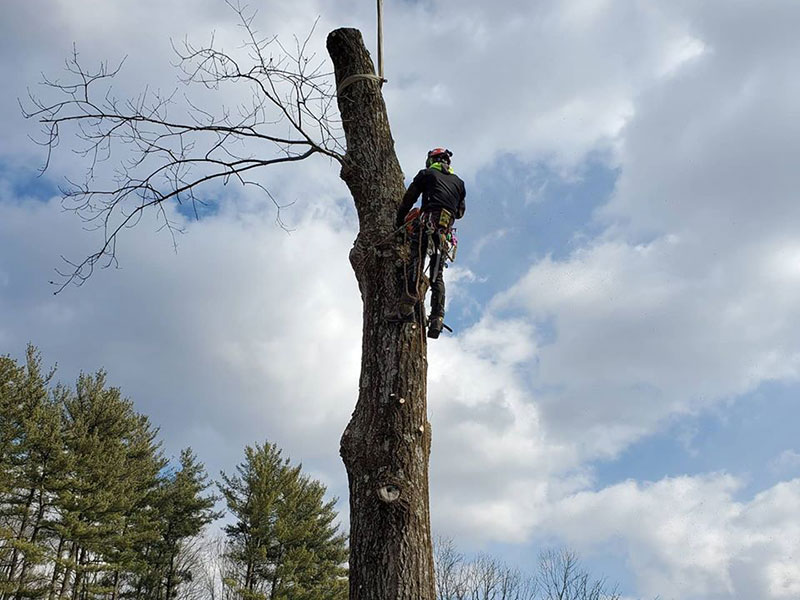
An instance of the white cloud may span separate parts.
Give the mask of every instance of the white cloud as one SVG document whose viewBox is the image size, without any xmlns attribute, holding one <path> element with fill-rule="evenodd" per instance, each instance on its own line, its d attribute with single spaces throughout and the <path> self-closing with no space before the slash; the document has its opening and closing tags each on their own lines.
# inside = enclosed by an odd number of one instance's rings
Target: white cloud
<svg viewBox="0 0 800 600">
<path fill-rule="evenodd" d="M 429 408 L 435 439 L 431 465 L 432 513 L 438 530 L 449 535 L 485 540 L 521 541 L 528 537 L 536 524 L 538 508 L 551 500 L 588 484 L 586 474 L 580 471 L 574 445 L 551 440 L 525 383 L 524 371 L 535 351 L 529 326 L 523 322 L 497 322 L 486 319 L 458 338 L 441 340 L 430 347 Z"/>
<path fill-rule="evenodd" d="M 688 36 L 676 17 L 643 5 L 605 2 L 542 3 L 510 2 L 502 11 L 488 10 L 484 3 L 464 0 L 456 10 L 437 4 L 389 3 L 385 16 L 385 48 L 388 83 L 384 89 L 397 139 L 400 156 L 408 174 L 414 173 L 428 147 L 444 144 L 455 150 L 459 167 L 468 174 L 503 153 L 515 152 L 529 159 L 547 159 L 566 169 L 576 166 L 588 152 L 611 148 L 622 126 L 631 118 L 635 96 L 658 79 L 667 64 L 671 70 L 696 53 L 699 42 Z M 117 91 L 133 95 L 149 84 L 152 89 L 173 90 L 176 84 L 170 40 L 208 41 L 212 30 L 220 47 L 236 52 L 240 41 L 234 15 L 222 1 L 174 2 L 166 6 L 152 1 L 105 3 L 96 1 L 47 3 L 35 0 L 6 12 L 5 46 L 16 61 L 6 63 L 2 74 L 11 92 L 0 106 L 7 114 L 18 114 L 14 96 L 26 96 L 25 87 L 36 85 L 38 72 L 55 73 L 75 42 L 87 64 L 129 56 L 123 77 L 116 82 Z M 344 25 L 362 27 L 368 46 L 375 50 L 375 7 L 352 0 L 335 5 L 308 0 L 290 5 L 276 1 L 259 6 L 258 28 L 266 34 L 278 33 L 290 45 L 293 34 L 305 34 L 318 15 L 321 19 L 310 47 L 317 56 L 325 58 L 324 39 L 328 30 Z M 28 158 L 32 153 L 23 137 L 31 128 L 17 121 L 1 152 L 11 157 L 19 147 Z M 229 103 L 236 102 L 236 92 L 226 92 Z"/>
<path fill-rule="evenodd" d="M 770 380 L 797 380 L 800 366 L 794 307 L 800 299 L 800 290 L 791 279 L 780 279 L 762 266 L 785 254 L 782 241 L 734 249 L 712 258 L 704 254 L 702 244 L 663 236 L 652 242 L 635 246 L 619 241 L 601 241 L 579 251 L 563 261 L 547 259 L 535 265 L 521 281 L 494 300 L 494 311 L 522 308 L 536 319 L 552 318 L 557 332 L 556 341 L 537 351 L 536 382 L 541 385 L 557 387 L 558 393 L 544 405 L 549 424 L 573 439 L 583 430 L 596 430 L 594 451 L 614 452 L 653 427 L 668 414 L 697 411 L 723 399 L 745 393 Z"/>
<path fill-rule="evenodd" d="M 614 195 L 595 217 L 605 231 L 562 260 L 539 260 L 510 290 L 500 291 L 472 328 L 431 345 L 429 403 L 435 438 L 432 468 L 433 514 L 437 529 L 475 539 L 517 541 L 550 532 L 588 550 L 615 543 L 625 549 L 643 592 L 711 598 L 781 598 L 797 596 L 798 480 L 781 483 L 747 501 L 736 498 L 742 483 L 724 473 L 602 486 L 586 465 L 595 459 L 614 456 L 676 415 L 693 414 L 771 381 L 797 381 L 800 366 L 798 243 L 798 80 L 785 74 L 797 72 L 797 6 L 787 2 L 745 3 L 510 2 L 498 11 L 477 0 L 464 0 L 456 7 L 439 3 L 386 3 L 387 99 L 399 153 L 410 175 L 431 145 L 449 145 L 464 176 L 505 152 L 570 173 L 590 153 L 603 153 L 621 171 Z M 67 372 L 101 366 L 161 425 L 172 449 L 192 443 L 214 471 L 236 463 L 243 444 L 269 437 L 306 462 L 343 494 L 344 476 L 334 450 L 356 395 L 360 326 L 357 290 L 345 258 L 355 232 L 336 200 L 344 191 L 330 166 L 308 165 L 278 173 L 272 181 L 285 201 L 302 200 L 291 214 L 299 229 L 289 237 L 271 222 L 275 214 L 250 197 L 227 198 L 221 214 L 191 225 L 176 257 L 146 221 L 121 245 L 122 271 L 99 273 L 85 288 L 52 298 L 45 282 L 58 254 L 82 255 L 90 238 L 53 203 L 20 202 L 10 185 L 0 186 L 0 341 L 10 350 L 32 339 Z M 168 37 L 205 39 L 212 28 L 227 48 L 239 38 L 224 3 L 60 2 L 31 1 L 5 10 L 0 47 L 6 57 L 0 72 L 10 91 L 0 102 L 6 119 L 0 153 L 8 169 L 30 168 L 38 161 L 14 102 L 40 70 L 52 73 L 75 39 L 88 62 L 130 54 L 121 92 L 137 91 L 147 82 L 173 89 Z M 373 8 L 368 2 L 266 4 L 261 10 L 263 31 L 304 32 L 318 13 L 324 16 L 312 46 L 322 55 L 326 30 L 355 21 L 372 41 Z M 482 278 L 467 269 L 452 272 L 450 301 L 469 302 L 469 284 Z M 791 468 L 795 457 L 790 449 L 774 461 L 775 469 Z M 67 153 L 54 167 L 54 175 L 75 168 Z M 496 232 L 461 253 L 477 255 Z M 556 335 L 538 329 L 543 321 L 553 325 Z"/>
<path fill-rule="evenodd" d="M 545 259 L 533 265 L 518 283 L 494 299 L 489 312 L 501 323 L 508 311 L 531 323 L 549 320 L 557 331 L 553 343 L 533 345 L 535 360 L 526 365 L 537 389 L 548 390 L 534 399 L 541 428 L 550 439 L 567 442 L 584 458 L 615 455 L 636 440 L 657 430 L 670 416 L 695 413 L 771 381 L 796 382 L 800 369 L 796 309 L 800 296 L 796 275 L 797 171 L 788 157 L 796 155 L 799 136 L 792 110 L 799 92 L 783 75 L 798 42 L 778 25 L 779 44 L 762 37 L 747 47 L 752 56 L 743 59 L 737 39 L 744 29 L 789 16 L 779 11 L 769 17 L 744 5 L 728 6 L 722 24 L 706 10 L 680 5 L 689 41 L 660 82 L 642 90 L 619 137 L 620 178 L 611 202 L 597 214 L 606 231 L 562 260 Z M 620 540 L 640 581 L 640 592 L 684 598 L 780 598 L 795 594 L 798 517 L 789 507 L 797 505 L 798 481 L 780 483 L 745 503 L 733 499 L 740 483 L 727 475 L 665 479 L 654 484 L 626 483 L 566 497 L 540 520 L 529 516 L 530 531 L 547 530 L 583 547 Z M 531 502 L 530 512 L 543 508 Z"/>
<path fill-rule="evenodd" d="M 358 295 L 346 257 L 355 235 L 332 199 L 322 199 L 303 213 L 323 213 L 325 218 L 303 218 L 291 236 L 273 224 L 273 211 L 235 215 L 232 210 L 190 225 L 175 255 L 166 236 L 154 233 L 154 224 L 146 220 L 120 243 L 121 270 L 100 271 L 81 289 L 68 288 L 55 298 L 47 282 L 61 252 L 73 256 L 86 250 L 88 241 L 76 220 L 61 212 L 57 202 L 12 204 L 6 199 L 0 205 L 1 271 L 9 282 L 0 298 L 0 327 L 7 350 L 20 351 L 28 340 L 41 345 L 47 360 L 60 362 L 62 376 L 73 376 L 80 369 L 108 368 L 111 380 L 136 400 L 137 406 L 161 426 L 171 452 L 183 445 L 193 445 L 214 471 L 231 466 L 245 444 L 270 438 L 294 454 L 339 470 L 335 449 L 355 396 L 359 362 L 360 314 Z"/>
<path fill-rule="evenodd" d="M 427 146 L 446 144 L 456 151 L 455 161 L 468 172 L 504 153 L 514 153 L 529 159 L 549 159 L 560 168 L 570 169 L 592 150 L 610 150 L 621 128 L 632 115 L 635 95 L 658 79 L 669 57 L 675 57 L 686 34 L 675 25 L 673 18 L 644 5 L 629 3 L 584 2 L 508 3 L 501 11 L 487 10 L 485 3 L 461 1 L 457 11 L 435 3 L 423 19 L 420 6 L 394 12 L 388 23 L 387 61 L 390 83 L 385 89 L 395 127 L 407 134 L 400 142 L 401 157 L 407 165 L 419 160 Z M 438 103 L 443 94 L 453 101 L 445 108 Z"/>
<path fill-rule="evenodd" d="M 742 483 L 725 473 L 699 477 L 679 477 L 643 484 L 629 481 L 595 492 L 578 493 L 557 504 L 543 517 L 547 528 L 565 536 L 572 544 L 588 551 L 602 547 L 615 540 L 624 540 L 627 558 L 640 581 L 639 592 L 645 595 L 689 600 L 697 598 L 793 598 L 800 581 L 795 558 L 800 550 L 800 528 L 795 509 L 800 498 L 800 479 L 781 483 L 759 494 L 749 502 L 736 501 L 734 495 Z"/>
<path fill-rule="evenodd" d="M 547 258 L 533 265 L 519 282 L 493 299 L 492 313 L 521 308 L 535 321 L 551 320 L 557 333 L 554 343 L 537 348 L 534 375 L 536 385 L 556 390 L 538 401 L 548 431 L 578 442 L 587 456 L 612 455 L 654 429 L 669 415 L 695 412 L 727 398 L 747 393 L 766 381 L 796 381 L 800 372 L 799 330 L 795 314 L 800 295 L 796 274 L 797 171 L 785 157 L 797 155 L 800 132 L 786 133 L 794 128 L 783 71 L 771 63 L 731 61 L 735 34 L 688 13 L 681 19 L 696 20 L 690 31 L 712 50 L 689 61 L 684 71 L 674 73 L 638 98 L 635 112 L 621 136 L 621 175 L 612 200 L 598 215 L 607 225 L 606 232 L 560 261 Z M 737 27 L 752 11 L 743 8 L 725 13 Z M 778 48 L 754 48 L 765 57 Z"/>
<path fill-rule="evenodd" d="M 790 474 L 800 472 L 800 453 L 797 452 L 791 449 L 786 449 L 770 461 L 769 466 L 772 471 L 777 474 L 782 475 Z"/>
</svg>

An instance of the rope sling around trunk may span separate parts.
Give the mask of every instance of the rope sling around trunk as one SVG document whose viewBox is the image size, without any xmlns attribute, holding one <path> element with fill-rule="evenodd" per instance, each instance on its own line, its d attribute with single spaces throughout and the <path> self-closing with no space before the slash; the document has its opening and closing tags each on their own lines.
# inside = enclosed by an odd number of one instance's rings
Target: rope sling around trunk
<svg viewBox="0 0 800 600">
<path fill-rule="evenodd" d="M 376 81 L 381 86 L 388 81 L 384 77 L 383 54 L 383 37 L 382 33 L 383 15 L 383 0 L 377 0 L 377 18 L 378 50 L 378 75 L 372 74 L 354 74 L 347 77 L 343 80 L 337 88 L 337 96 L 340 96 L 343 91 L 350 85 L 355 82 L 361 80 L 369 80 Z"/>
<path fill-rule="evenodd" d="M 340 96 L 345 89 L 354 82 L 361 80 L 367 80 L 376 81 L 380 86 L 387 81 L 382 77 L 372 74 L 353 74 L 344 79 L 337 88 L 337 96 Z"/>
</svg>

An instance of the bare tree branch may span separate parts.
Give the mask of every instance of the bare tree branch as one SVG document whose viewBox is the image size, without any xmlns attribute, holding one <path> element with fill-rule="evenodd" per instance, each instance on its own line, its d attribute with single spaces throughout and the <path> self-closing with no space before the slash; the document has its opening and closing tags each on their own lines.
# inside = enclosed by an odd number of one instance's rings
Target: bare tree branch
<svg viewBox="0 0 800 600">
<path fill-rule="evenodd" d="M 619 600 L 620 596 L 615 585 L 610 587 L 605 578 L 593 579 L 590 575 L 582 566 L 577 554 L 567 549 L 549 550 L 542 553 L 539 559 L 539 569 L 537 577 L 543 600 Z"/>
<path fill-rule="evenodd" d="M 436 600 L 539 600 L 537 579 L 505 565 L 501 561 L 486 555 L 480 555 L 472 560 L 468 560 L 456 550 L 452 540 L 445 538 L 436 538 L 434 548 L 434 560 L 436 576 Z"/>
<path fill-rule="evenodd" d="M 96 266 L 117 265 L 116 246 L 122 231 L 135 225 L 147 211 L 154 210 L 161 224 L 171 235 L 174 246 L 181 227 L 167 207 L 189 203 L 197 218 L 204 194 L 232 181 L 259 189 L 277 208 L 276 222 L 287 231 L 280 212 L 283 207 L 264 184 L 252 176 L 263 167 L 304 160 L 318 154 L 343 164 L 344 150 L 331 73 L 325 69 L 325 61 L 307 53 L 317 22 L 303 40 L 296 38 L 290 51 L 275 37 L 264 37 L 254 26 L 255 11 L 240 3 L 228 2 L 244 32 L 243 50 L 246 67 L 239 56 L 216 48 L 213 35 L 208 45 L 195 46 L 186 39 L 180 48 L 174 46 L 181 82 L 217 91 L 228 85 L 247 91 L 251 99 L 232 110 L 226 106 L 212 112 L 176 90 L 168 94 L 146 89 L 135 98 L 120 100 L 114 95 L 111 82 L 123 67 L 125 60 L 111 68 L 105 61 L 94 71 L 82 67 L 76 49 L 66 61 L 66 80 L 43 78 L 42 84 L 52 99 L 46 101 L 29 91 L 27 102 L 19 102 L 24 116 L 42 124 L 42 136 L 35 142 L 47 148 L 42 173 L 48 168 L 67 128 L 80 143 L 73 151 L 87 164 L 83 181 L 66 180 L 68 185 L 61 190 L 64 209 L 77 213 L 90 229 L 102 229 L 103 241 L 97 250 L 80 261 L 64 259 L 69 269 L 56 271 L 61 279 L 53 282 L 58 293 L 71 283 L 80 285 L 90 277 Z M 100 181 L 95 169 L 113 157 L 118 160 L 109 181 Z M 177 110 L 179 118 L 170 115 Z"/>
</svg>

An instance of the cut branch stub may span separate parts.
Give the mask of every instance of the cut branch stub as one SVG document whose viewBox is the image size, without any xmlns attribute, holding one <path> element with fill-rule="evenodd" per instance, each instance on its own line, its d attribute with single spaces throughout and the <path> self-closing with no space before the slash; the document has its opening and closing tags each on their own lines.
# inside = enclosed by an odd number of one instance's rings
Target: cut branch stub
<svg viewBox="0 0 800 600">
<path fill-rule="evenodd" d="M 389 503 L 396 501 L 400 496 L 400 488 L 392 484 L 387 484 L 378 488 L 378 495 L 380 499 L 384 502 Z"/>
</svg>

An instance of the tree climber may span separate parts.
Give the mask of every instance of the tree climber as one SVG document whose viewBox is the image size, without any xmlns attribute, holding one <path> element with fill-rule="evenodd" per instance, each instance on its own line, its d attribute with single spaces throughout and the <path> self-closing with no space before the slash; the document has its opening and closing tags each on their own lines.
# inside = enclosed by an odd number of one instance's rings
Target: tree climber
<svg viewBox="0 0 800 600">
<path fill-rule="evenodd" d="M 419 171 L 405 193 L 397 212 L 396 225 L 399 230 L 407 223 L 410 234 L 410 257 L 405 274 L 405 291 L 398 304 L 397 314 L 390 320 L 404 322 L 413 320 L 414 309 L 418 302 L 424 303 L 424 287 L 421 294 L 425 256 L 430 254 L 429 275 L 431 290 L 431 312 L 428 325 L 427 337 L 438 338 L 444 326 L 445 302 L 445 288 L 443 274 L 446 259 L 454 260 L 455 256 L 455 240 L 452 227 L 455 220 L 463 217 L 465 210 L 465 184 L 454 172 L 450 165 L 452 152 L 443 148 L 436 148 L 428 152 L 425 169 Z M 422 194 L 421 210 L 409 211 Z"/>
</svg>

